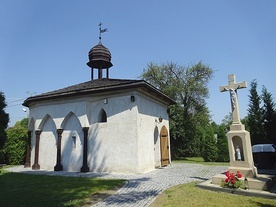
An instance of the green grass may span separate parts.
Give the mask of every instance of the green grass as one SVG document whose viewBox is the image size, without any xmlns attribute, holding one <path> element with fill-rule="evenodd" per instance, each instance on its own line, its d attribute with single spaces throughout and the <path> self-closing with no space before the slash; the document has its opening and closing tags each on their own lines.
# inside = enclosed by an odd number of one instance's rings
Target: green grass
<svg viewBox="0 0 276 207">
<path fill-rule="evenodd" d="M 86 204 L 93 204 L 93 199 L 91 202 L 91 196 L 96 195 L 97 198 L 103 191 L 106 195 L 106 191 L 107 191 L 121 187 L 125 181 L 121 180 L 110 180 L 91 178 L 68 177 L 40 175 L 33 175 L 17 173 L 11 173 L 1 169 L 2 173 L 0 175 L 0 207 L 14 207 L 18 206 L 22 207 L 37 206 L 41 207 L 46 206 L 52 207 L 63 206 L 82 206 Z"/>
<path fill-rule="evenodd" d="M 276 199 L 268 199 L 257 197 L 252 197 L 232 194 L 228 193 L 211 191 L 202 189 L 195 186 L 196 184 L 195 182 L 191 183 L 175 186 L 168 189 L 163 192 L 154 202 L 150 207 L 193 207 L 197 206 L 210 207 L 210 206 L 215 207 L 234 207 L 232 206 L 239 207 L 276 207 Z"/>
<path fill-rule="evenodd" d="M 191 163 L 196 164 L 211 165 L 227 166 L 229 166 L 229 162 L 205 162 L 203 158 L 201 157 L 181 157 L 181 158 L 173 160 L 173 162 L 178 163 Z"/>
</svg>

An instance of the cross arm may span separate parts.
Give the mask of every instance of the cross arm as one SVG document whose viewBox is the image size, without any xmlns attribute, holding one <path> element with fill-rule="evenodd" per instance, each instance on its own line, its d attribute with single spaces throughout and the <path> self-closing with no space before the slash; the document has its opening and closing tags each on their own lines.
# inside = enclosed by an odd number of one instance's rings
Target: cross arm
<svg viewBox="0 0 276 207">
<path fill-rule="evenodd" d="M 247 87 L 247 82 L 243 81 L 244 82 L 236 83 L 236 89 L 248 88 Z"/>
<path fill-rule="evenodd" d="M 221 93 L 222 92 L 229 91 L 230 87 L 229 89 L 229 86 L 220 86 L 219 88 Z"/>
</svg>

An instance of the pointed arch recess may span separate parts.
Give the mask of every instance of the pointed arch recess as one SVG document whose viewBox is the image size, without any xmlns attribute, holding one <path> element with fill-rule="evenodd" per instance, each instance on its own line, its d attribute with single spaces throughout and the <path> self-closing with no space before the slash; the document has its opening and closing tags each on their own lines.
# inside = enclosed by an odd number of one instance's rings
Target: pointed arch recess
<svg viewBox="0 0 276 207">
<path fill-rule="evenodd" d="M 100 123 L 107 122 L 107 115 L 104 109 L 102 108 L 99 112 L 98 114 L 97 121 Z"/>
<path fill-rule="evenodd" d="M 43 130 L 43 128 L 45 124 L 48 120 L 48 119 L 52 119 L 50 120 L 54 123 L 55 127 L 56 130 L 56 127 L 57 129 L 56 124 L 52 118 L 49 114 L 46 114 L 39 125 L 38 129 L 41 130 Z"/>
<path fill-rule="evenodd" d="M 79 119 L 75 114 L 76 113 L 73 113 L 72 111 L 68 113 L 64 119 L 61 124 L 61 128 L 64 129 L 68 121 L 69 120 L 74 116 L 78 121 L 78 122 L 81 127 L 82 125 Z"/>
</svg>

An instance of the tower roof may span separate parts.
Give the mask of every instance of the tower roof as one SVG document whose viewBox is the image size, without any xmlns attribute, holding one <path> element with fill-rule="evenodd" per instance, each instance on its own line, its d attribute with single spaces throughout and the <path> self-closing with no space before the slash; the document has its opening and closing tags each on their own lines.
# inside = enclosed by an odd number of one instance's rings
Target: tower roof
<svg viewBox="0 0 276 207">
<path fill-rule="evenodd" d="M 108 48 L 106 48 L 103 44 L 102 46 L 101 39 L 98 44 L 96 46 L 92 47 L 88 54 L 89 58 L 89 63 L 88 61 L 87 65 L 92 68 L 96 68 L 100 69 L 109 68 L 113 66 L 113 65 L 111 62 L 111 54 Z"/>
</svg>

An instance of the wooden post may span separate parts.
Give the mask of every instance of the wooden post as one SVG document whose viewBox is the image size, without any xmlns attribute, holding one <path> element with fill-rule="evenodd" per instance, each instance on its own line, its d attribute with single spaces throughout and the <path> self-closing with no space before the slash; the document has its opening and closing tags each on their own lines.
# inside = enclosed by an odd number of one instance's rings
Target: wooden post
<svg viewBox="0 0 276 207">
<path fill-rule="evenodd" d="M 33 170 L 38 170 L 40 169 L 40 165 L 38 164 L 39 156 L 39 149 L 40 135 L 42 131 L 40 130 L 36 130 L 35 132 L 36 136 L 35 151 L 35 159 L 34 163 L 32 167 Z"/>
<path fill-rule="evenodd" d="M 87 142 L 88 136 L 89 127 L 83 127 L 84 138 L 83 151 L 83 166 L 81 168 L 81 172 L 89 172 L 89 168 L 87 164 L 87 158 L 88 146 Z"/>
<path fill-rule="evenodd" d="M 54 171 L 62 171 L 63 169 L 63 167 L 61 163 L 61 142 L 63 129 L 57 129 L 58 138 L 57 149 L 57 162 L 55 168 L 54 166 Z"/>
</svg>

